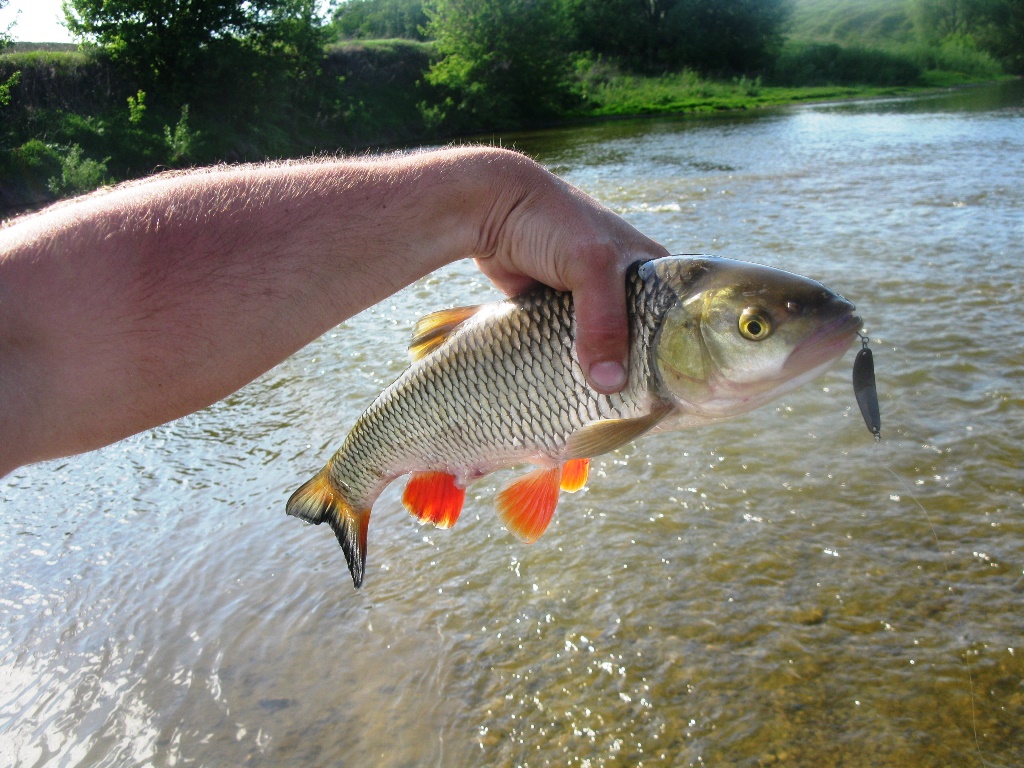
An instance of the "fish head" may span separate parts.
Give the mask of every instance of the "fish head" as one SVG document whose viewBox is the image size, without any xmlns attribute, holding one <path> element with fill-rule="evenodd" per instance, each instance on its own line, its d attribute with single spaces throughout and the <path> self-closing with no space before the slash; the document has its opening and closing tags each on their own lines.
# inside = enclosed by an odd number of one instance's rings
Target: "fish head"
<svg viewBox="0 0 1024 768">
<path fill-rule="evenodd" d="M 666 311 L 654 341 L 654 360 L 661 383 L 682 409 L 712 419 L 724 418 L 754 409 L 820 375 L 848 350 L 863 324 L 853 304 L 821 284 L 802 276 L 761 265 L 714 257 L 672 257 L 660 261 L 684 260 L 688 263 L 659 265 L 662 279 L 676 282 L 677 301 Z"/>
</svg>

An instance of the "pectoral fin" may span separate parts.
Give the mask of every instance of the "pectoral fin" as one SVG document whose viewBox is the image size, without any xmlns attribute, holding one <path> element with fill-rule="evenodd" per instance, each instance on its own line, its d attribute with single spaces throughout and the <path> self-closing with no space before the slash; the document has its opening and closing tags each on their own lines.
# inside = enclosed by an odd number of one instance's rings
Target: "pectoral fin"
<svg viewBox="0 0 1024 768">
<path fill-rule="evenodd" d="M 414 472 L 403 493 L 403 503 L 410 513 L 422 523 L 431 523 L 440 528 L 446 529 L 454 526 L 462 509 L 465 497 L 465 489 L 457 486 L 453 475 L 440 472 Z"/>
<path fill-rule="evenodd" d="M 584 427 L 569 437 L 566 447 L 568 455 L 574 457 L 592 457 L 606 453 L 634 440 L 657 425 L 671 410 L 671 406 L 664 406 L 653 411 L 648 415 L 632 419 L 611 419 L 595 422 Z"/>
</svg>

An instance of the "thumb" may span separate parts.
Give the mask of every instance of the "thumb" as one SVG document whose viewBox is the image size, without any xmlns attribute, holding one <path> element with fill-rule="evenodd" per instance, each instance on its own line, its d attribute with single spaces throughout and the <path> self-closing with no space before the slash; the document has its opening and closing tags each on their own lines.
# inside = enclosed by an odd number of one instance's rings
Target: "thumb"
<svg viewBox="0 0 1024 768">
<path fill-rule="evenodd" d="M 592 388 L 605 394 L 612 394 L 621 390 L 626 385 L 629 347 L 629 330 L 626 306 L 625 283 L 626 264 L 614 262 L 601 269 L 601 260 L 587 263 L 576 285 L 568 286 L 573 293 L 576 322 L 576 352 L 583 372 Z"/>
</svg>

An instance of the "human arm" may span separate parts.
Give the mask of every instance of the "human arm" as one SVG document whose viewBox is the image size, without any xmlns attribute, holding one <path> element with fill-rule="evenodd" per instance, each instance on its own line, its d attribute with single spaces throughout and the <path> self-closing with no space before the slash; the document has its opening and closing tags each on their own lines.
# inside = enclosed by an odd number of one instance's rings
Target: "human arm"
<svg viewBox="0 0 1024 768">
<path fill-rule="evenodd" d="M 579 326 L 578 350 L 585 370 L 604 362 L 623 364 L 627 353 L 623 271 L 633 260 L 662 255 L 665 251 L 606 209 L 520 155 L 499 149 L 467 148 L 382 158 L 239 167 L 163 176 L 56 206 L 0 229 L 0 476 L 25 463 L 89 450 L 194 411 L 230 394 L 338 323 L 441 266 L 471 255 L 499 287 L 514 294 L 535 280 L 575 292 Z"/>
</svg>

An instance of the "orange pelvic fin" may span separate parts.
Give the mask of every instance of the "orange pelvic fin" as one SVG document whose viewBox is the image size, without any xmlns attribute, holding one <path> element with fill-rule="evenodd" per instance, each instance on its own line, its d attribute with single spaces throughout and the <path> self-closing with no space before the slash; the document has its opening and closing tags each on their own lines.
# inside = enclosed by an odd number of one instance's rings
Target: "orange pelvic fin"
<svg viewBox="0 0 1024 768">
<path fill-rule="evenodd" d="M 479 311 L 480 305 L 460 307 L 437 311 L 423 317 L 415 325 L 409 349 L 409 354 L 413 362 L 422 358 L 444 343 L 451 334 L 463 323 Z"/>
<path fill-rule="evenodd" d="M 360 587 L 364 577 L 367 546 L 367 533 L 370 514 L 370 509 L 354 509 L 342 498 L 331 482 L 326 467 L 293 493 L 287 503 L 286 510 L 288 514 L 317 525 L 326 522 L 330 525 L 343 549 L 355 587 Z"/>
<path fill-rule="evenodd" d="M 403 495 L 403 503 L 410 513 L 422 523 L 431 523 L 440 528 L 446 529 L 454 526 L 462 509 L 465 497 L 465 489 L 457 486 L 455 476 L 440 472 L 413 472 Z"/>
<path fill-rule="evenodd" d="M 505 487 L 499 494 L 496 501 L 498 512 L 508 530 L 527 543 L 533 543 L 542 535 L 548 526 L 558 502 L 561 467 L 555 467 L 550 469 L 538 469 Z"/>
<path fill-rule="evenodd" d="M 589 466 L 590 460 L 586 458 L 568 460 L 562 467 L 560 483 L 561 490 L 571 493 L 574 493 L 582 489 L 586 484 L 589 474 Z"/>
</svg>

